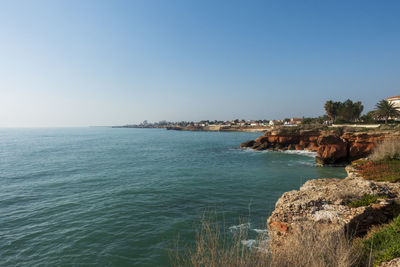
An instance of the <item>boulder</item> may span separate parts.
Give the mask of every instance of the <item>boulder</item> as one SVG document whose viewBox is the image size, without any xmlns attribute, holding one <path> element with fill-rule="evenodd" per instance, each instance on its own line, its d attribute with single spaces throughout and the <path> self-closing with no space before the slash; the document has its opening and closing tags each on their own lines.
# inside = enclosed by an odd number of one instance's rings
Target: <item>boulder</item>
<svg viewBox="0 0 400 267">
<path fill-rule="evenodd" d="M 252 140 L 248 140 L 250 141 L 247 141 L 241 144 L 240 147 L 242 148 L 246 148 L 253 147 L 256 142 L 257 141 Z"/>
<path fill-rule="evenodd" d="M 346 143 L 342 142 L 342 143 L 338 144 L 340 143 L 329 145 L 320 145 L 318 148 L 317 153 L 318 155 L 316 160 L 323 165 L 330 164 L 346 163 L 348 159 L 347 147 Z"/>
</svg>

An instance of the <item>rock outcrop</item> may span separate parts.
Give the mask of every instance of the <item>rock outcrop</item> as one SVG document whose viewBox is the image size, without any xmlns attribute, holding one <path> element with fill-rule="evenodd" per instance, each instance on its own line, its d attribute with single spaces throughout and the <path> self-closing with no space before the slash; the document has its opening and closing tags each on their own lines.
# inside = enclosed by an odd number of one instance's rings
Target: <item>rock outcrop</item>
<svg viewBox="0 0 400 267">
<path fill-rule="evenodd" d="M 344 179 L 319 179 L 307 181 L 300 189 L 284 193 L 277 202 L 275 209 L 268 220 L 268 225 L 271 250 L 280 249 L 286 238 L 293 233 L 306 230 L 303 228 L 311 227 L 314 229 L 329 229 L 332 231 L 344 231 L 351 236 L 360 236 L 366 234 L 372 225 L 385 223 L 393 218 L 398 207 L 398 200 L 400 196 L 400 184 L 396 183 L 382 182 L 377 182 L 366 180 L 359 176 L 354 172 L 352 167 L 345 167 L 348 172 L 348 177 Z M 367 206 L 357 207 L 350 207 L 348 204 L 352 201 L 362 198 L 366 194 L 381 196 L 376 202 Z"/>
<path fill-rule="evenodd" d="M 256 139 L 241 144 L 241 148 L 249 148 L 257 150 L 304 150 L 317 152 L 316 160 L 318 164 L 323 165 L 343 165 L 355 160 L 368 156 L 372 151 L 376 144 L 388 138 L 394 138 L 400 140 L 400 133 L 372 131 L 374 132 L 342 132 L 339 130 L 312 130 L 292 129 L 286 127 L 268 131 L 264 135 Z"/>
</svg>

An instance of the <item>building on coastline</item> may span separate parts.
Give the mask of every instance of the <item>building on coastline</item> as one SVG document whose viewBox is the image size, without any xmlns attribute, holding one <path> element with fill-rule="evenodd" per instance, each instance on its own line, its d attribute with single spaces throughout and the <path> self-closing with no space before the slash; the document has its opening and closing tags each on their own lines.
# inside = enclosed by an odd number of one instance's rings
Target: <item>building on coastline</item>
<svg viewBox="0 0 400 267">
<path fill-rule="evenodd" d="M 388 102 L 394 105 L 395 108 L 400 111 L 400 95 L 396 95 L 398 96 L 388 97 L 387 100 Z M 393 119 L 397 119 L 397 120 L 400 118 L 390 118 Z"/>
<path fill-rule="evenodd" d="M 300 118 L 293 117 L 293 118 L 288 119 L 290 120 L 285 119 L 288 120 L 284 122 L 284 125 L 293 126 L 295 126 L 301 124 L 301 123 L 303 119 L 304 118 Z"/>
<path fill-rule="evenodd" d="M 388 97 L 387 100 L 390 104 L 391 102 L 400 112 L 400 95 L 396 95 L 398 96 Z"/>
<path fill-rule="evenodd" d="M 270 120 L 269 123 L 270 126 L 279 125 L 283 125 L 284 123 L 284 121 L 282 120 Z"/>
<path fill-rule="evenodd" d="M 300 124 L 302 122 L 303 118 L 294 117 L 290 119 L 290 122 L 294 124 Z"/>
</svg>

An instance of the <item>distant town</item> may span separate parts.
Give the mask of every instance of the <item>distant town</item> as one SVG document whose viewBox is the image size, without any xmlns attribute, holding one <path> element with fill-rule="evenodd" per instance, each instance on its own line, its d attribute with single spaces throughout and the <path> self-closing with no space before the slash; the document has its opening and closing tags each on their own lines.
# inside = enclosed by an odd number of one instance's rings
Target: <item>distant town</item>
<svg viewBox="0 0 400 267">
<path fill-rule="evenodd" d="M 400 95 L 389 97 L 380 101 L 376 105 L 376 109 L 368 112 L 361 116 L 364 107 L 360 101 L 354 102 L 349 99 L 343 102 L 327 101 L 324 106 L 325 111 L 325 115 L 313 118 L 298 117 L 286 118 L 282 120 L 241 120 L 237 119 L 229 121 L 211 120 L 203 120 L 196 122 L 190 121 L 170 122 L 165 120 L 157 122 L 149 122 L 146 120 L 139 124 L 129 124 L 121 126 L 113 126 L 113 128 L 165 128 L 169 130 L 195 130 L 218 131 L 262 131 L 269 127 L 277 125 L 286 126 L 296 126 L 302 124 L 310 124 L 327 125 L 353 123 L 361 124 L 388 123 L 389 120 L 393 123 L 399 123 L 400 115 Z"/>
<path fill-rule="evenodd" d="M 291 118 L 287 118 L 283 120 L 240 120 L 238 119 L 230 121 L 208 120 L 202 120 L 197 122 L 189 121 L 172 122 L 164 121 L 155 122 L 151 123 L 146 120 L 139 124 L 130 124 L 122 126 L 114 126 L 114 128 L 156 128 L 193 127 L 224 127 L 228 128 L 235 127 L 263 127 L 277 125 L 297 125 L 301 123 L 304 118 L 296 117 Z"/>
</svg>

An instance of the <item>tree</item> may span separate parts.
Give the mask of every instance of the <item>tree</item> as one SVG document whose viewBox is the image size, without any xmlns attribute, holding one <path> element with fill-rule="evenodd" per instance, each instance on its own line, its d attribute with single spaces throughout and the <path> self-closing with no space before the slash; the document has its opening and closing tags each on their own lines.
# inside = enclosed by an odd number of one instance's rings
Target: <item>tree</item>
<svg viewBox="0 0 400 267">
<path fill-rule="evenodd" d="M 355 116 L 354 111 L 354 103 L 349 99 L 347 99 L 347 100 L 339 105 L 339 110 L 338 112 L 340 117 L 345 121 L 353 121 Z"/>
<path fill-rule="evenodd" d="M 388 102 L 387 100 L 383 99 L 376 104 L 376 108 L 375 113 L 378 118 L 382 118 L 385 120 L 385 124 L 387 124 L 388 119 L 391 118 L 400 117 L 400 111 L 395 108 L 394 103 Z"/>
<path fill-rule="evenodd" d="M 326 102 L 324 107 L 327 114 L 331 121 L 335 121 L 339 120 L 344 122 L 357 121 L 358 121 L 362 112 L 364 107 L 360 101 L 352 103 L 354 102 L 348 98 L 345 102 L 335 102 L 331 101 L 331 100 Z"/>
<path fill-rule="evenodd" d="M 375 123 L 376 121 L 375 119 L 376 115 L 374 111 L 370 111 L 364 115 L 360 117 L 360 120 L 365 123 Z"/>
<path fill-rule="evenodd" d="M 324 106 L 326 113 L 331 120 L 332 122 L 336 120 L 338 109 L 338 102 L 334 102 L 330 100 L 326 102 Z"/>
<path fill-rule="evenodd" d="M 364 107 L 360 101 L 353 103 L 353 108 L 352 112 L 353 116 L 353 120 L 357 120 L 359 119 L 364 108 Z"/>
</svg>

